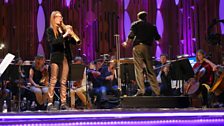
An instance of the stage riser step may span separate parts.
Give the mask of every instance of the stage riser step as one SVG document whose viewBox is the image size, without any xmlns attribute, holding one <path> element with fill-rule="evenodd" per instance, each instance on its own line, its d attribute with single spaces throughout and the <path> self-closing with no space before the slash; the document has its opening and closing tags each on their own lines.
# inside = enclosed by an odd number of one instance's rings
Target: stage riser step
<svg viewBox="0 0 224 126">
<path fill-rule="evenodd" d="M 139 96 L 135 97 L 129 96 L 127 97 L 122 97 L 121 102 L 121 107 L 124 108 L 186 108 L 190 106 L 189 97 L 185 96 Z"/>
</svg>

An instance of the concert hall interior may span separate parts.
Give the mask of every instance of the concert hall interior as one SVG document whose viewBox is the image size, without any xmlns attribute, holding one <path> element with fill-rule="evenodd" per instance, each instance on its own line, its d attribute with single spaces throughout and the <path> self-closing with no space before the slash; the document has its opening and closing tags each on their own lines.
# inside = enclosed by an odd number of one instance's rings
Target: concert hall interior
<svg viewBox="0 0 224 126">
<path fill-rule="evenodd" d="M 86 126 L 93 125 L 168 125 L 201 125 L 205 126 L 216 125 L 224 125 L 224 16 L 224 0 L 0 0 L 0 125 L 31 126 L 48 125 L 82 125 Z"/>
</svg>

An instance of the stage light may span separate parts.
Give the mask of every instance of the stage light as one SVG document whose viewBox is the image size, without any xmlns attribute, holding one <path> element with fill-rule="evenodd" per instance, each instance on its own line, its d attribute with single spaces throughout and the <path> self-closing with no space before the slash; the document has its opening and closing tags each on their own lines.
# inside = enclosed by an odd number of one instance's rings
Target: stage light
<svg viewBox="0 0 224 126">
<path fill-rule="evenodd" d="M 4 4 L 5 2 L 6 4 L 10 1 L 8 0 L 4 0 Z"/>
<path fill-rule="evenodd" d="M 209 111 L 203 112 L 203 111 L 201 112 L 181 112 L 175 113 L 171 112 L 163 113 L 151 113 L 147 112 L 143 113 L 106 113 L 102 113 L 84 114 L 60 114 L 50 115 L 50 116 L 45 114 L 33 115 L 27 115 L 25 114 L 13 116 L 7 115 L 0 115 L 0 119 L 7 120 L 17 120 L 24 119 L 22 120 L 31 119 L 57 119 L 64 118 L 69 119 L 86 118 L 86 119 L 94 117 L 97 118 L 97 117 L 102 118 L 100 117 L 111 118 L 140 118 L 165 117 L 195 117 L 193 116 L 207 117 L 207 116 L 215 118 L 224 116 L 224 111 Z"/>
<path fill-rule="evenodd" d="M 66 0 L 66 6 L 69 7 L 70 5 L 71 0 Z"/>
<path fill-rule="evenodd" d="M 2 45 L 0 46 L 4 48 L 6 46 L 4 44 L 0 44 Z"/>
<path fill-rule="evenodd" d="M 200 119 L 186 120 L 177 120 L 173 119 L 169 120 L 132 120 L 134 121 L 128 120 L 122 120 L 116 121 L 112 120 L 102 121 L 93 121 L 89 120 L 84 122 L 83 121 L 77 122 L 72 122 L 74 121 L 68 122 L 36 122 L 34 123 L 30 122 L 22 124 L 23 123 L 17 124 L 15 125 L 18 126 L 41 126 L 46 125 L 50 126 L 65 125 L 72 126 L 76 125 L 89 126 L 91 125 L 96 126 L 103 126 L 118 125 L 122 126 L 127 125 L 125 126 L 133 125 L 131 126 L 140 125 L 145 125 L 143 126 L 152 125 L 164 125 L 162 126 L 169 125 L 185 125 L 183 126 L 190 125 L 212 125 L 210 124 L 216 125 L 220 125 L 223 123 L 223 119 L 202 119 L 198 118 Z"/>
<path fill-rule="evenodd" d="M 4 48 L 5 48 L 5 44 L 1 43 L 0 46 L 0 50 Z"/>
</svg>

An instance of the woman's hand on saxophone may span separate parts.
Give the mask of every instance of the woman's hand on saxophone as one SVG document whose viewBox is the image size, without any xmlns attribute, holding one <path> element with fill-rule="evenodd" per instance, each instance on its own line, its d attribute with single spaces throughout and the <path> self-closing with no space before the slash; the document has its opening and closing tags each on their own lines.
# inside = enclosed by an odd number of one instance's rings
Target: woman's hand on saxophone
<svg viewBox="0 0 224 126">
<path fill-rule="evenodd" d="M 81 43 L 80 40 L 80 38 L 74 33 L 73 28 L 71 25 L 66 25 L 62 22 L 61 21 L 61 26 L 64 31 L 66 31 L 64 35 L 63 36 L 64 39 L 65 37 L 69 36 L 75 40 L 78 45 Z"/>
<path fill-rule="evenodd" d="M 63 36 L 63 38 L 67 37 L 69 35 L 69 31 L 67 29 L 66 32 Z"/>
<path fill-rule="evenodd" d="M 71 28 L 69 28 L 65 31 L 68 32 L 68 33 L 71 37 L 73 30 Z"/>
<path fill-rule="evenodd" d="M 72 34 L 72 30 L 69 28 L 70 29 L 66 29 L 66 31 L 64 35 L 63 34 L 63 38 L 64 38 Z"/>
</svg>

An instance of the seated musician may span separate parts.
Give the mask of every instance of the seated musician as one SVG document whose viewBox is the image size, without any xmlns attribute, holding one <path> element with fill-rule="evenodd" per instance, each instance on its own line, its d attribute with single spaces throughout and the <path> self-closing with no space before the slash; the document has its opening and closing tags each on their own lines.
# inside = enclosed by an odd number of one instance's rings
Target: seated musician
<svg viewBox="0 0 224 126">
<path fill-rule="evenodd" d="M 118 86 L 116 82 L 115 73 L 115 64 L 114 62 L 110 62 L 108 66 L 106 66 L 102 67 L 101 71 L 99 72 L 101 73 L 99 77 L 98 78 L 100 83 L 100 87 L 97 89 L 97 93 L 98 91 L 100 95 L 100 100 L 103 101 L 107 100 L 108 98 L 107 99 L 107 94 L 111 94 L 115 96 L 116 98 L 119 95 L 118 92 L 119 94 L 118 90 Z"/>
<path fill-rule="evenodd" d="M 160 70 L 157 76 L 157 80 L 159 83 L 160 87 L 160 91 L 161 95 L 168 96 L 172 95 L 171 82 L 171 76 L 169 68 L 169 64 L 167 62 L 167 56 L 166 54 L 162 54 L 161 53 L 160 58 L 161 65 L 159 66 Z"/>
<path fill-rule="evenodd" d="M 222 82 L 220 83 L 224 84 L 224 79 L 222 75 L 223 75 L 224 71 L 224 55 L 222 58 L 222 63 L 219 67 L 218 71 L 215 73 L 217 73 L 217 77 L 216 80 L 221 79 L 222 76 Z M 224 107 L 224 93 L 223 88 L 222 90 L 221 88 L 222 92 L 218 97 L 218 102 L 222 103 L 221 104 L 221 105 L 219 106 Z"/>
<path fill-rule="evenodd" d="M 22 93 L 20 92 L 19 91 L 19 84 L 18 84 L 20 79 L 24 76 L 22 68 L 23 61 L 22 58 L 19 57 L 15 59 L 15 64 L 13 64 L 17 67 L 11 68 L 9 66 L 10 70 L 8 71 L 12 72 L 12 71 L 16 72 L 12 75 L 9 75 L 8 80 L 11 82 L 9 83 L 11 84 L 7 85 L 10 90 L 12 91 L 12 96 L 14 97 L 15 95 L 15 97 L 19 96 L 18 94 L 20 93 L 21 96 Z"/>
<path fill-rule="evenodd" d="M 74 97 L 77 95 L 79 97 L 85 107 L 86 106 L 89 110 L 91 107 L 91 103 L 87 100 L 86 93 L 86 67 L 83 74 L 83 79 L 74 83 L 75 84 L 72 84 L 70 91 L 71 103 L 71 107 L 73 110 L 76 106 L 75 105 L 76 98 Z M 83 61 L 81 57 L 75 57 L 74 62 L 74 64 L 83 64 Z"/>
<path fill-rule="evenodd" d="M 102 103 L 108 100 L 108 99 L 107 95 L 110 94 L 116 97 L 119 95 L 118 90 L 118 88 L 115 77 L 114 78 L 115 71 L 114 73 L 115 64 L 114 62 L 110 62 L 109 65 L 102 65 L 102 62 L 98 60 L 94 62 L 92 62 L 90 63 L 89 68 L 87 71 L 88 79 L 88 81 L 92 82 L 93 85 L 93 89 L 91 90 L 90 97 L 92 98 L 92 102 L 96 105 L 97 108 L 102 108 L 103 106 L 103 104 Z M 104 66 L 100 68 L 99 66 Z"/>
<path fill-rule="evenodd" d="M 5 84 L 8 82 L 2 82 L 2 80 L 0 80 L 0 112 L 3 112 L 4 99 L 6 101 L 7 107 L 7 112 L 11 112 L 11 96 L 10 98 L 11 94 L 10 90 L 6 89 L 5 86 Z"/>
<path fill-rule="evenodd" d="M 213 68 L 214 70 L 216 66 L 215 65 L 211 65 L 205 57 L 205 52 L 202 50 L 198 50 L 196 54 L 197 63 L 193 66 L 193 68 L 195 75 L 196 81 L 199 81 L 200 87 L 199 85 L 199 89 L 202 94 L 203 99 L 203 103 L 202 103 L 204 107 L 208 107 L 208 88 L 206 87 L 211 87 L 213 83 L 214 79 L 213 76 L 214 78 Z"/>
<path fill-rule="evenodd" d="M 216 97 L 212 97 L 213 99 L 212 98 L 213 104 L 212 102 L 213 107 L 224 107 L 224 86 L 223 88 L 224 82 L 224 57 L 223 57 L 220 65 L 216 65 L 218 66 L 214 68 L 216 68 L 215 71 L 215 75 L 214 79 L 215 77 L 214 81 L 215 80 L 213 85 L 211 89 L 209 90 L 215 95 L 212 95 Z"/>
<path fill-rule="evenodd" d="M 100 87 L 100 82 L 99 77 L 101 74 L 97 69 L 97 61 L 93 61 L 89 63 L 89 67 L 87 71 L 88 81 L 88 82 L 92 84 L 90 84 L 91 86 L 90 93 L 89 93 L 91 100 L 92 103 L 96 105 L 96 104 L 100 103 L 100 95 L 98 90 Z M 100 65 L 98 64 L 98 68 L 102 69 L 101 68 L 100 66 L 99 68 Z"/>
<path fill-rule="evenodd" d="M 29 81 L 31 84 L 31 85 L 30 89 L 35 93 L 37 105 L 37 109 L 40 110 L 44 110 L 46 109 L 46 105 L 48 96 L 47 94 L 48 90 L 49 78 L 48 74 L 48 70 L 47 66 L 43 65 L 45 64 L 45 60 L 44 56 L 39 55 L 35 57 L 35 62 L 31 68 L 29 72 Z"/>
<path fill-rule="evenodd" d="M 95 65 L 95 69 L 98 71 L 101 71 L 102 67 L 103 67 L 104 63 L 103 59 L 98 59 L 94 61 Z"/>
<path fill-rule="evenodd" d="M 94 62 L 90 62 L 89 65 L 89 67 L 87 71 L 88 79 L 88 81 L 92 82 L 93 85 L 92 86 L 93 89 L 96 88 L 100 87 L 100 84 L 98 83 L 100 83 L 98 78 L 101 74 L 96 68 L 96 63 Z"/>
<path fill-rule="evenodd" d="M 21 103 L 21 99 L 25 97 L 26 97 L 28 101 L 30 101 L 31 104 L 35 99 L 35 97 L 33 93 L 26 87 L 27 85 L 28 71 L 24 71 L 27 70 L 24 68 L 28 68 L 30 67 L 29 65 L 25 66 L 23 61 L 22 58 L 18 57 L 15 59 L 15 63 L 10 65 L 7 69 L 8 69 L 7 74 L 6 73 L 7 77 L 6 80 L 8 81 L 6 87 L 7 85 L 7 89 L 9 89 L 12 93 L 12 99 L 15 104 L 12 104 L 12 109 L 13 111 L 19 109 L 19 103 Z M 27 110 L 27 105 L 26 107 L 21 105 L 20 108 L 23 111 Z M 33 108 L 32 105 L 31 108 Z"/>
</svg>

